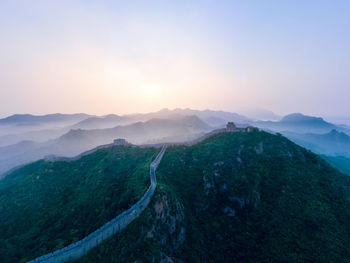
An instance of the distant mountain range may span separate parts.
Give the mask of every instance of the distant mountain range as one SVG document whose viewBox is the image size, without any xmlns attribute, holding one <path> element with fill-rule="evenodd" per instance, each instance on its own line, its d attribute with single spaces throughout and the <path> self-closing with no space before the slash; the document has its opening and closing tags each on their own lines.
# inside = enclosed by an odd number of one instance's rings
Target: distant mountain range
<svg viewBox="0 0 350 263">
<path fill-rule="evenodd" d="M 302 133 L 325 133 L 337 128 L 337 126 L 328 122 L 323 119 L 318 117 L 306 116 L 302 114 L 298 113 L 294 113 L 284 117 L 279 121 L 259 121 L 252 123 L 256 126 L 265 129 L 276 131 L 288 131 Z"/>
<path fill-rule="evenodd" d="M 183 109 L 163 109 L 157 112 L 122 115 L 113 114 L 102 116 L 97 116 L 85 114 L 52 114 L 39 116 L 27 114 L 23 115 L 14 115 L 0 120 L 0 173 L 17 165 L 42 158 L 46 155 L 54 154 L 71 156 L 99 145 L 112 142 L 116 138 L 124 138 L 136 144 L 191 140 L 213 129 L 224 127 L 227 122 L 232 121 L 238 126 L 252 125 L 273 133 L 280 132 L 295 142 L 307 148 L 320 154 L 331 155 L 350 155 L 349 139 L 350 129 L 347 125 L 336 125 L 326 121 L 322 118 L 295 113 L 280 118 L 272 112 L 260 110 L 255 112 L 246 111 L 252 118 L 236 113 L 222 111 Z M 274 119 L 281 119 L 277 121 L 254 120 L 258 115 L 263 118 Z"/>
<path fill-rule="evenodd" d="M 85 114 L 52 114 L 39 116 L 27 114 L 25 115 L 13 115 L 0 120 L 0 147 L 17 143 L 23 140 L 31 140 L 41 142 L 57 138 L 72 129 L 82 129 L 86 130 L 111 128 L 123 125 L 127 125 L 138 122 L 144 122 L 153 119 L 168 119 L 177 120 L 187 116 L 196 116 L 209 125 L 215 127 L 222 127 L 229 121 L 233 121 L 237 123 L 249 123 L 251 120 L 244 116 L 235 113 L 207 110 L 203 111 L 187 109 L 176 109 L 174 110 L 164 109 L 156 112 L 139 114 L 119 115 L 111 114 L 103 116 L 97 116 Z"/>
<path fill-rule="evenodd" d="M 240 114 L 222 111 L 206 110 L 181 109 L 179 108 L 172 110 L 166 108 L 159 111 L 151 113 L 126 115 L 123 117 L 130 121 L 130 120 L 135 121 L 143 121 L 148 120 L 153 118 L 174 119 L 178 119 L 185 116 L 196 116 L 208 124 L 212 126 L 221 126 L 225 125 L 228 121 L 232 121 L 241 124 L 245 124 L 251 122 L 252 120 Z"/>
<path fill-rule="evenodd" d="M 171 112 L 173 112 L 178 114 L 187 115 L 195 115 L 197 116 L 205 122 L 212 126 L 221 126 L 226 124 L 227 122 L 232 121 L 238 124 L 246 124 L 252 121 L 252 120 L 242 115 L 235 113 L 227 112 L 223 111 L 203 110 L 203 111 L 188 109 L 176 109 Z M 163 111 L 168 111 L 169 113 L 169 110 L 165 110 Z"/>
<path fill-rule="evenodd" d="M 308 116 L 298 113 L 294 113 L 284 117 L 279 121 L 258 121 L 251 124 L 253 125 L 266 130 L 274 132 L 280 132 L 294 142 L 315 152 L 320 154 L 331 155 L 350 155 L 350 130 L 347 126 L 341 125 L 341 126 L 330 123 L 319 117 Z"/>
<path fill-rule="evenodd" d="M 0 125 L 14 125 L 19 126 L 23 125 L 26 126 L 46 124 L 63 124 L 72 123 L 72 124 L 87 118 L 91 117 L 91 115 L 86 114 L 82 113 L 76 114 L 62 114 L 58 113 L 56 114 L 52 114 L 37 116 L 39 115 L 23 114 L 17 114 L 1 119 L 0 120 Z"/>
<path fill-rule="evenodd" d="M 88 130 L 78 129 L 73 129 L 56 139 L 43 142 L 24 141 L 4 147 L 0 147 L 0 174 L 18 165 L 37 160 L 42 158 L 47 155 L 73 156 L 102 144 L 112 143 L 115 138 L 123 138 L 134 144 L 156 143 L 163 142 L 174 142 L 192 140 L 213 129 L 213 128 L 204 122 L 196 116 L 185 116 L 178 119 L 153 119 L 143 122 L 138 122 L 124 126 L 117 126 L 113 128 Z"/>
<path fill-rule="evenodd" d="M 101 129 L 114 127 L 118 125 L 123 125 L 131 122 L 131 118 L 129 118 L 125 116 L 121 116 L 113 114 L 108 115 L 104 116 L 98 117 L 100 116 L 94 116 L 83 120 L 79 122 L 72 126 L 72 128 L 79 129 Z"/>
<path fill-rule="evenodd" d="M 349 136 L 343 132 L 340 132 L 334 129 L 330 132 L 325 134 L 315 134 L 309 133 L 305 134 L 301 134 L 289 132 L 284 132 L 283 134 L 295 142 L 317 153 L 332 155 L 350 155 L 350 136 Z"/>
<path fill-rule="evenodd" d="M 76 114 L 61 114 L 56 114 L 40 115 L 22 114 L 18 114 L 14 115 L 1 119 L 0 118 L 0 145 L 6 145 L 5 138 L 1 138 L 1 136 L 14 135 L 18 134 L 18 135 L 22 140 L 31 139 L 31 138 L 35 139 L 35 137 L 30 137 L 32 136 L 26 133 L 31 132 L 35 132 L 43 130 L 59 130 L 64 128 L 75 124 L 87 118 L 93 117 L 90 115 L 82 113 Z M 46 136 L 44 131 L 41 135 L 43 139 L 47 139 L 53 136 Z M 8 145 L 10 143 L 14 143 L 15 138 L 10 136 Z"/>
<path fill-rule="evenodd" d="M 59 138 L 59 140 L 68 140 L 72 143 L 80 141 L 92 142 L 96 145 L 110 142 L 117 137 L 124 138 L 133 143 L 139 144 L 156 141 L 156 142 L 161 141 L 166 138 L 171 141 L 174 141 L 170 138 L 176 138 L 176 141 L 182 137 L 183 140 L 194 134 L 196 135 L 211 130 L 212 128 L 196 116 L 185 116 L 178 119 L 160 119 L 156 118 L 143 122 L 138 122 L 124 126 L 117 126 L 113 128 L 101 129 L 85 130 L 79 129 L 70 131 L 66 134 Z"/>
</svg>

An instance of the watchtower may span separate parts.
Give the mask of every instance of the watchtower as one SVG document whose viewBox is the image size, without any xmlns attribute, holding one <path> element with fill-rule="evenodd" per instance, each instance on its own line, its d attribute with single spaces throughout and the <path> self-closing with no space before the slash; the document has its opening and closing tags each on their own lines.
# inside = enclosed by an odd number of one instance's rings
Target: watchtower
<svg viewBox="0 0 350 263">
<path fill-rule="evenodd" d="M 233 123 L 235 122 L 228 122 L 226 126 L 226 131 L 229 132 L 233 132 L 237 131 L 237 128 L 235 124 Z"/>
<path fill-rule="evenodd" d="M 129 145 L 129 144 L 125 139 L 119 138 L 117 139 L 115 139 L 113 143 L 114 146 L 125 146 Z"/>
</svg>

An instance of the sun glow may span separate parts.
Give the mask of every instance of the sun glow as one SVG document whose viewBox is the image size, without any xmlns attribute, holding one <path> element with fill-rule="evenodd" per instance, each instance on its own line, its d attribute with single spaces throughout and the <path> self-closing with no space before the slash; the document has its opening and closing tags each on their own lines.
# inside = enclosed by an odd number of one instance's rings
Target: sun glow
<svg viewBox="0 0 350 263">
<path fill-rule="evenodd" d="M 156 85 L 148 85 L 143 88 L 145 95 L 147 95 L 149 97 L 157 97 L 155 96 L 159 95 L 159 87 Z"/>
</svg>

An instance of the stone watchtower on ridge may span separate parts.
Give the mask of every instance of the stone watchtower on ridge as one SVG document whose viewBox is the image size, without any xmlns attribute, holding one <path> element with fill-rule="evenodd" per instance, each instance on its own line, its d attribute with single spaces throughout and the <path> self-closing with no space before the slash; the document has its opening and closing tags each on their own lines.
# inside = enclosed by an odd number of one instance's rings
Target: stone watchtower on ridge
<svg viewBox="0 0 350 263">
<path fill-rule="evenodd" d="M 233 123 L 235 122 L 228 122 L 226 126 L 226 131 L 229 132 L 233 132 L 237 131 L 237 128 L 235 124 Z"/>
<path fill-rule="evenodd" d="M 131 144 L 129 143 L 124 139 L 120 138 L 119 138 L 117 139 L 115 139 L 113 143 L 114 146 L 127 146 Z"/>
</svg>

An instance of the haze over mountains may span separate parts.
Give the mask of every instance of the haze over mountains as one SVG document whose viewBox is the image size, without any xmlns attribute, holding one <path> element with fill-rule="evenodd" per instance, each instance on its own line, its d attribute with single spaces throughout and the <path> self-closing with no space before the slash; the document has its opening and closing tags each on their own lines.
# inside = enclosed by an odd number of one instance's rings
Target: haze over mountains
<svg viewBox="0 0 350 263">
<path fill-rule="evenodd" d="M 82 120 L 87 118 L 91 115 L 80 113 L 82 114 L 62 114 L 56 113 L 58 114 L 51 114 L 40 116 L 33 115 L 29 114 L 17 114 L 1 119 L 0 120 L 0 125 L 10 125 L 23 126 L 46 125 L 50 124 L 61 125 L 66 125 L 70 123 L 74 123 L 80 120 Z"/>
<path fill-rule="evenodd" d="M 80 113 L 82 114 L 51 114 L 39 116 L 35 115 L 27 114 L 17 114 L 1 119 L 0 120 L 0 135 L 15 134 L 23 132 L 34 131 L 51 128 L 55 127 L 56 128 L 68 126 L 85 119 L 91 116 L 91 115 Z"/>
<path fill-rule="evenodd" d="M 79 129 L 72 130 L 54 140 L 49 140 L 45 142 L 41 142 L 23 141 L 13 145 L 0 147 L 0 173 L 18 165 L 28 162 L 43 158 L 46 155 L 73 156 L 100 145 L 112 143 L 115 138 L 124 138 L 135 144 L 151 143 L 184 141 L 191 140 L 202 135 L 207 132 L 213 129 L 195 116 L 187 116 L 177 119 L 153 119 L 143 122 L 137 122 L 129 125 L 121 126 L 117 126 L 113 128 L 85 130 Z"/>
<path fill-rule="evenodd" d="M 332 124 L 319 117 L 306 116 L 299 113 L 292 114 L 282 117 L 279 121 L 277 115 L 268 111 L 250 111 L 251 119 L 241 114 L 222 111 L 183 109 L 164 109 L 157 112 L 142 114 L 97 116 L 85 114 L 52 114 L 40 116 L 28 115 L 14 115 L 0 120 L 0 175 L 14 167 L 43 158 L 47 155 L 73 156 L 100 145 L 112 143 L 115 138 L 124 138 L 134 144 L 148 144 L 164 142 L 181 142 L 195 139 L 212 130 L 223 127 L 227 122 L 232 121 L 243 127 L 250 125 L 272 132 L 279 132 L 295 142 L 317 153 L 332 156 L 340 155 L 345 158 L 350 156 L 350 130 L 347 126 Z M 269 120 L 256 120 L 256 116 L 272 118 Z"/>
<path fill-rule="evenodd" d="M 121 258 L 123 262 L 142 262 L 136 260 L 145 259 L 155 262 L 197 262 L 198 257 L 219 262 L 228 262 L 234 258 L 236 262 L 265 262 L 268 258 L 277 263 L 280 258 L 295 258 L 303 262 L 307 259 L 316 260 L 315 249 L 326 261 L 350 257 L 340 238 L 350 239 L 349 225 L 345 219 L 350 218 L 349 193 L 349 177 L 339 172 L 350 174 L 350 131 L 345 125 L 336 125 L 321 118 L 296 113 L 285 116 L 278 120 L 258 120 L 236 113 L 207 110 L 178 109 L 172 110 L 164 109 L 157 112 L 144 114 L 95 116 L 86 114 L 43 116 L 24 115 L 0 120 L 2 132 L 20 129 L 18 133 L 3 135 L 0 150 L 0 226 L 4 234 L 0 236 L 0 258 L 5 262 L 31 259 L 63 247 L 83 238 L 126 209 L 141 197 L 148 185 L 147 174 L 149 163 L 157 152 L 153 145 L 165 142 L 184 142 L 194 140 L 226 125 L 231 120 L 239 127 L 254 126 L 266 131 L 226 132 L 212 135 L 203 141 L 190 146 L 170 146 L 159 168 L 157 192 L 149 207 L 135 222 L 82 258 L 80 262 L 109 262 L 110 258 Z M 53 156 L 74 156 L 106 143 L 108 146 L 71 160 L 50 158 Z M 112 143 L 115 138 L 122 138 L 143 148 L 130 145 L 114 147 Z M 123 250 L 131 253 L 133 247 L 140 251 L 131 258 L 124 258 Z M 293 142 L 321 155 L 321 158 L 297 145 Z M 316 234 L 319 241 L 316 247 L 313 242 Z M 327 249 L 334 249 L 334 254 L 326 253 Z M 296 243 L 295 236 L 301 237 Z M 338 170 L 328 165 L 322 158 Z"/>
<path fill-rule="evenodd" d="M 0 263 L 350 263 L 350 48 L 350 1 L 339 0 L 329 1 L 195 1 L 120 1 L 0 0 Z"/>
<path fill-rule="evenodd" d="M 328 133 L 322 134 L 314 134 L 310 133 L 302 134 L 287 132 L 283 133 L 288 137 L 297 143 L 314 151 L 315 152 L 324 154 L 335 155 L 335 154 L 342 155 L 348 155 L 350 152 L 350 136 L 343 132 L 340 132 L 334 129 Z"/>
<path fill-rule="evenodd" d="M 291 131 L 301 133 L 323 133 L 328 132 L 333 129 L 337 128 L 336 125 L 327 122 L 323 119 L 319 117 L 306 116 L 302 114 L 298 113 L 294 113 L 284 117 L 279 121 L 259 121 L 255 122 L 255 125 L 262 128 L 271 130 L 276 131 Z"/>
</svg>

